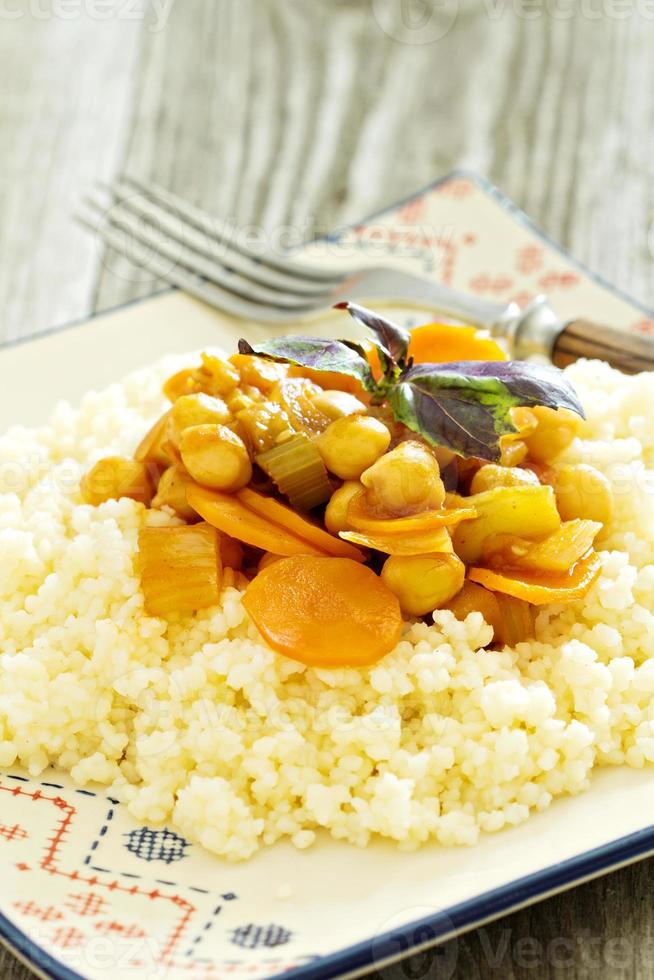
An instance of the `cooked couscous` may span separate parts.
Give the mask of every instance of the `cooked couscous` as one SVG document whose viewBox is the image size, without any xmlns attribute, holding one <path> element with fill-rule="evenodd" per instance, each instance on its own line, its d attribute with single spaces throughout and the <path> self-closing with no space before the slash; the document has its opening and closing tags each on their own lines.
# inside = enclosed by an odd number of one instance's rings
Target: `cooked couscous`
<svg viewBox="0 0 654 980">
<path fill-rule="evenodd" d="M 432 839 L 446 845 L 474 843 L 480 833 L 523 822 L 532 810 L 546 808 L 555 796 L 585 790 L 595 765 L 642 765 L 654 760 L 651 708 L 654 683 L 654 414 L 650 394 L 652 376 L 626 377 L 597 362 L 581 362 L 566 370 L 587 412 L 586 427 L 561 454 L 561 465 L 592 464 L 611 485 L 614 511 L 597 543 L 602 571 L 584 598 L 571 604 L 537 606 L 534 638 L 511 647 L 488 649 L 493 630 L 476 611 L 459 621 L 449 609 L 437 609 L 427 622 L 407 620 L 395 649 L 370 667 L 315 668 L 280 655 L 265 643 L 243 607 L 243 576 L 226 574 L 218 603 L 205 609 L 158 618 L 146 614 L 138 561 L 139 531 L 147 527 L 179 526 L 180 520 L 171 509 L 153 510 L 128 497 L 94 505 L 82 502 L 79 485 L 90 465 L 108 456 L 129 454 L 167 406 L 159 390 L 175 364 L 169 362 L 84 399 L 79 411 L 61 404 L 41 430 L 12 429 L 0 443 L 0 766 L 24 765 L 35 776 L 51 765 L 70 771 L 76 782 L 106 784 L 138 819 L 152 823 L 168 821 L 218 855 L 238 861 L 284 836 L 307 848 L 322 827 L 338 838 L 363 846 L 374 834 L 393 839 L 408 850 Z"/>
</svg>

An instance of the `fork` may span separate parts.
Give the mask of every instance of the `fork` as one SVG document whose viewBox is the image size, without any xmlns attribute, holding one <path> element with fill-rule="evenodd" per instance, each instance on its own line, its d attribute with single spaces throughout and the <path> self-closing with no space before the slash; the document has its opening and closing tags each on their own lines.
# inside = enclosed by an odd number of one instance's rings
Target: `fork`
<svg viewBox="0 0 654 980">
<path fill-rule="evenodd" d="M 238 230 L 160 186 L 125 176 L 108 185 L 98 184 L 95 192 L 86 196 L 78 218 L 107 244 L 156 276 L 212 306 L 240 318 L 273 324 L 300 321 L 343 301 L 359 299 L 400 301 L 430 308 L 441 315 L 488 330 L 492 336 L 507 342 L 512 355 L 519 359 L 539 354 L 562 366 L 580 357 L 599 357 L 630 373 L 654 369 L 654 342 L 648 337 L 630 334 L 580 319 L 562 324 L 544 296 L 538 296 L 523 310 L 516 303 L 500 304 L 460 292 L 392 266 L 326 267 L 302 262 L 289 253 L 254 246 L 241 240 Z M 147 252 L 135 254 L 132 247 L 135 243 Z"/>
</svg>

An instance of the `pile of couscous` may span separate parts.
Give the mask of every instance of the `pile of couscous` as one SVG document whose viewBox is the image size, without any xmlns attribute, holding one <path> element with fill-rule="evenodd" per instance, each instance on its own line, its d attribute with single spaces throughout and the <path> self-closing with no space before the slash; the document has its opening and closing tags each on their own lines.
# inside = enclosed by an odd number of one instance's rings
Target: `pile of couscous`
<svg viewBox="0 0 654 980">
<path fill-rule="evenodd" d="M 12 429 L 0 441 L 0 767 L 22 765 L 35 776 L 51 765 L 69 771 L 77 782 L 106 784 L 136 818 L 151 823 L 170 820 L 185 835 L 226 859 L 244 859 L 283 836 L 306 848 L 322 827 L 336 837 L 362 846 L 378 834 L 408 849 L 431 840 L 447 845 L 474 843 L 480 833 L 519 823 L 560 795 L 585 790 L 595 765 L 642 766 L 654 759 L 651 707 L 654 684 L 654 413 L 650 374 L 629 379 L 598 362 L 581 362 L 566 370 L 586 409 L 593 438 L 577 439 L 564 453 L 569 462 L 590 462 L 612 481 L 615 517 L 600 545 L 603 571 L 584 600 L 565 606 L 544 606 L 536 616 L 536 639 L 512 649 L 487 650 L 491 629 L 476 612 L 460 623 L 450 611 L 435 611 L 432 624 L 410 623 L 394 652 L 367 669 L 316 669 L 280 656 L 266 646 L 245 612 L 240 589 L 228 583 L 217 606 L 190 615 L 146 616 L 136 563 L 138 532 L 144 522 L 164 524 L 174 519 L 127 498 L 93 507 L 82 503 L 78 484 L 88 466 L 108 453 L 128 453 L 164 408 L 160 384 L 175 365 L 169 360 L 156 369 L 142 371 L 99 394 L 88 394 L 78 411 L 62 404 L 40 430 Z"/>
</svg>

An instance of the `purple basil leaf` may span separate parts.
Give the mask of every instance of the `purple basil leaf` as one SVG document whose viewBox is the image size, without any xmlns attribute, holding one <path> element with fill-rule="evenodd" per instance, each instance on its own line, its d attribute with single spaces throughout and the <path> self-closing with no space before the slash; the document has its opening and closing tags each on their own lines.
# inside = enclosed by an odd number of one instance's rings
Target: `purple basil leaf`
<svg viewBox="0 0 654 980">
<path fill-rule="evenodd" d="M 335 309 L 346 309 L 359 324 L 372 331 L 378 340 L 378 344 L 391 359 L 397 363 L 405 362 L 411 337 L 409 332 L 393 322 L 366 308 L 350 302 L 344 302 L 336 305 Z"/>
<path fill-rule="evenodd" d="M 576 394 L 560 371 L 553 367 L 519 361 L 515 362 L 461 362 L 445 364 L 419 364 L 405 372 L 400 383 L 390 391 L 388 398 L 396 418 L 431 443 L 445 446 L 460 455 L 496 461 L 501 457 L 500 436 L 517 431 L 511 420 L 510 409 L 514 407 L 541 405 L 555 409 L 568 408 L 583 417 L 583 410 Z"/>
<path fill-rule="evenodd" d="M 464 361 L 460 362 L 415 365 L 403 375 L 403 380 L 411 381 L 428 376 L 438 375 L 442 387 L 456 385 L 462 377 L 471 382 L 489 380 L 496 380 L 505 386 L 509 393 L 517 398 L 520 406 L 543 406 L 555 409 L 566 408 L 585 418 L 585 413 L 576 392 L 561 370 L 551 365 L 525 361 Z"/>
<path fill-rule="evenodd" d="M 376 391 L 376 384 L 362 348 L 354 347 L 339 340 L 326 340 L 313 337 L 290 336 L 271 339 L 252 345 L 241 338 L 238 345 L 240 353 L 260 356 L 276 361 L 287 363 L 320 371 L 341 373 L 357 378 L 366 391 Z"/>
</svg>

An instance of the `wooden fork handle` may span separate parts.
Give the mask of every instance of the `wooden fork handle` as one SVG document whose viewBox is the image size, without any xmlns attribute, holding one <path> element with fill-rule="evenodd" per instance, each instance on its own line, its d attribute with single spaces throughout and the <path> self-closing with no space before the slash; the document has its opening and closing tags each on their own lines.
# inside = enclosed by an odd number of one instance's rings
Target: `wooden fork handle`
<svg viewBox="0 0 654 980">
<path fill-rule="evenodd" d="M 553 363 L 561 368 L 581 358 L 601 359 L 607 361 L 614 367 L 628 374 L 654 370 L 654 337 L 622 331 L 582 319 L 578 319 L 568 323 L 555 339 L 552 354 Z"/>
</svg>

